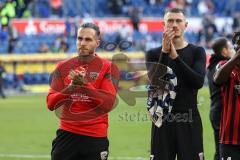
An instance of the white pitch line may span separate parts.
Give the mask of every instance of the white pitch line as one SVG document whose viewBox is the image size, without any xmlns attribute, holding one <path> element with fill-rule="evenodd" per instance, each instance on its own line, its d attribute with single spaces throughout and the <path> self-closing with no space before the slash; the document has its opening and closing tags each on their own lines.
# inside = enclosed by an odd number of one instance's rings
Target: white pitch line
<svg viewBox="0 0 240 160">
<path fill-rule="evenodd" d="M 20 159 L 25 158 L 27 159 L 28 158 L 39 158 L 44 159 L 48 159 L 51 157 L 48 155 L 37 155 L 23 154 L 0 154 L 0 157 L 11 158 L 22 158 Z"/>
<path fill-rule="evenodd" d="M 38 159 L 50 159 L 50 155 L 38 155 L 22 154 L 0 154 L 0 157 L 5 158 L 11 158 L 26 159 L 31 159 L 29 158 L 35 159 L 33 158 Z M 109 157 L 109 160 L 148 160 L 148 158 L 140 157 Z"/>
</svg>

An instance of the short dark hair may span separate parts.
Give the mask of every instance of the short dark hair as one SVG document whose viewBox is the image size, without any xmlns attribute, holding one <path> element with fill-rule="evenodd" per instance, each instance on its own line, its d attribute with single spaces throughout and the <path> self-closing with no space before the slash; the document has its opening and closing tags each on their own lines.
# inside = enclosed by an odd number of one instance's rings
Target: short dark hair
<svg viewBox="0 0 240 160">
<path fill-rule="evenodd" d="M 186 16 L 184 10 L 179 8 L 169 8 L 171 9 L 166 9 L 164 15 L 165 15 L 170 12 L 171 13 L 181 13 L 185 16 Z"/>
<path fill-rule="evenodd" d="M 91 28 L 95 30 L 96 31 L 96 35 L 99 36 L 100 36 L 100 30 L 98 26 L 96 24 L 92 23 L 84 23 L 82 24 L 81 24 L 79 28 Z"/>
<path fill-rule="evenodd" d="M 223 48 L 226 48 L 228 40 L 226 38 L 222 37 L 217 39 L 213 42 L 212 47 L 212 49 L 214 53 L 215 54 L 216 54 L 220 55 L 222 52 Z"/>
</svg>

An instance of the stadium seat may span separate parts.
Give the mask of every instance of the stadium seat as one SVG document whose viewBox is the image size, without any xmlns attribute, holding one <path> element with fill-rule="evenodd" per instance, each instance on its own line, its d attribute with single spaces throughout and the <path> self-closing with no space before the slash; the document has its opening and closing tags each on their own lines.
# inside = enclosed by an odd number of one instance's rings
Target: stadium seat
<svg viewBox="0 0 240 160">
<path fill-rule="evenodd" d="M 45 72 L 43 73 L 42 74 L 42 84 L 49 84 L 49 81 L 50 73 Z"/>
</svg>

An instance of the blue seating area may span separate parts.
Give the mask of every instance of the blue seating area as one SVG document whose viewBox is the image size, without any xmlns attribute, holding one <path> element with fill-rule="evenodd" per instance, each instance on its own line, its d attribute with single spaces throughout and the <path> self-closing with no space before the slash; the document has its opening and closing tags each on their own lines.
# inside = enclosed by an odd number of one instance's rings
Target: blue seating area
<svg viewBox="0 0 240 160">
<path fill-rule="evenodd" d="M 0 53 L 7 53 L 8 47 L 8 41 L 6 40 L 4 41 L 0 41 L 0 47 L 1 45 L 0 49 Z"/>
<path fill-rule="evenodd" d="M 65 10 L 65 16 L 73 16 L 71 17 L 80 16 L 84 16 L 85 13 L 91 14 L 94 17 L 110 17 L 114 16 L 113 11 L 112 13 L 111 8 L 107 7 L 109 6 L 109 1 L 107 0 L 99 0 L 89 1 L 81 0 L 83 1 L 73 0 L 69 0 L 64 2 Z M 121 8 L 121 12 L 119 16 L 128 16 L 127 13 L 127 8 L 130 7 L 141 7 L 143 10 L 143 16 L 157 17 L 162 16 L 170 1 L 168 0 L 162 0 L 162 3 L 153 5 L 149 4 L 149 0 L 125 0 Z M 212 2 L 215 8 L 214 9 L 214 14 L 220 16 L 226 16 L 230 13 L 223 12 L 228 9 L 227 8 L 227 0 L 223 0 L 220 2 L 217 0 L 212 0 Z M 198 4 L 201 0 L 192 0 L 190 14 L 190 16 L 200 16 L 200 15 L 197 8 Z M 236 6 L 236 10 L 240 11 L 240 9 L 239 5 L 234 5 Z M 73 8 L 77 8 L 75 10 L 71 9 Z"/>
<path fill-rule="evenodd" d="M 162 0 L 161 3 L 150 4 L 150 0 L 119 0 L 115 3 L 121 3 L 119 10 L 121 11 L 117 15 L 113 13 L 115 9 L 110 7 L 114 0 L 63 0 L 63 6 L 62 10 L 63 14 L 61 17 L 74 17 L 78 16 L 83 17 L 86 13 L 94 17 L 103 17 L 124 16 L 128 16 L 128 9 L 131 7 L 141 7 L 143 11 L 142 16 L 154 17 L 158 17 L 163 15 L 164 11 L 168 6 L 171 1 L 169 0 Z M 235 4 L 225 0 L 210 0 L 213 5 L 214 9 L 213 14 L 219 16 L 232 16 L 229 10 L 229 8 L 235 7 L 234 8 L 233 12 L 240 11 L 240 6 L 237 0 Z M 48 18 L 52 16 L 51 6 L 49 0 L 38 0 L 32 3 L 33 8 L 28 8 L 34 17 L 44 18 Z M 189 16 L 200 16 L 198 9 L 198 3 L 204 0 L 192 0 L 190 6 Z M 5 3 L 7 0 L 0 0 L 0 2 Z"/>
<path fill-rule="evenodd" d="M 39 51 L 40 45 L 44 43 L 48 45 L 48 46 L 52 46 L 54 42 L 57 37 L 57 35 L 44 35 L 28 36 L 24 35 L 26 36 L 23 36 L 19 37 L 17 44 L 14 49 L 14 53 L 37 53 Z"/>
<path fill-rule="evenodd" d="M 28 36 L 24 35 L 19 37 L 16 44 L 13 52 L 17 54 L 38 53 L 39 53 L 39 49 L 40 47 L 43 43 L 48 45 L 50 49 L 54 44 L 55 40 L 59 37 L 61 37 L 61 35 L 52 35 L 48 34 L 50 35 L 42 35 Z M 128 51 L 138 51 L 142 49 L 134 45 L 140 41 L 146 41 L 146 34 L 145 34 L 138 32 L 134 32 L 132 36 L 133 42 L 134 42 L 132 47 L 128 49 L 130 50 Z M 116 44 L 119 42 L 117 42 L 118 38 L 118 34 L 116 33 L 112 33 L 110 34 L 104 34 L 102 37 L 103 43 L 112 42 Z M 76 51 L 76 39 L 72 37 L 67 38 L 67 40 L 69 47 L 69 51 L 68 49 L 67 53 L 75 53 Z M 154 33 L 148 33 L 152 38 L 152 40 L 159 43 L 160 45 L 162 38 L 162 33 L 152 32 Z M 8 41 L 0 41 L 0 54 L 2 54 L 7 53 L 8 45 Z M 193 43 L 197 41 L 197 33 L 191 32 L 186 32 L 186 36 L 189 41 L 193 42 Z M 107 50 L 104 46 L 100 45 L 99 51 L 103 51 L 103 50 L 107 51 L 111 51 L 112 50 Z"/>
<path fill-rule="evenodd" d="M 83 17 L 87 13 L 93 17 L 111 17 L 116 16 L 113 12 L 115 11 L 110 7 L 110 3 L 114 3 L 114 0 L 63 0 L 63 10 L 62 8 L 63 15 L 60 17 L 74 17 L 78 16 Z M 150 4 L 150 0 L 119 0 L 115 3 L 121 3 L 121 8 L 119 8 L 120 12 L 116 15 L 119 16 L 128 16 L 128 7 L 141 7 L 143 10 L 142 15 L 150 17 L 157 17 L 162 16 L 164 11 L 167 7 L 171 1 L 169 0 L 162 0 L 161 3 Z M 33 3 L 34 8 L 29 8 L 31 11 L 33 16 L 41 18 L 48 18 L 52 16 L 51 6 L 49 0 L 38 0 Z M 229 1 L 225 0 L 217 1 L 219 0 L 210 0 L 214 6 L 214 14 L 218 16 L 231 16 L 229 12 Z M 203 0 L 191 0 L 191 7 L 189 13 L 191 14 L 188 16 L 200 16 L 198 9 L 198 3 Z M 236 1 L 236 4 L 233 4 L 235 11 L 240 11 L 239 2 L 240 1 Z M 0 0 L 0 2 L 5 3 L 7 0 Z"/>
<path fill-rule="evenodd" d="M 21 85 L 27 85 L 44 84 L 49 84 L 49 81 L 50 73 L 25 73 L 22 75 L 16 75 L 12 73 L 6 73 L 5 77 L 4 78 L 4 88 L 8 89 L 9 88 L 14 88 L 16 89 L 22 87 Z M 121 70 L 120 75 L 121 80 L 132 80 L 134 75 L 130 74 L 126 71 L 122 71 Z"/>
<path fill-rule="evenodd" d="M 49 82 L 49 78 L 50 74 L 48 73 L 24 73 L 23 78 L 24 85 L 25 84 L 29 85 L 34 84 L 48 84 Z"/>
<path fill-rule="evenodd" d="M 50 74 L 48 73 L 25 73 L 22 75 L 16 75 L 12 73 L 6 73 L 5 77 L 4 78 L 4 88 L 20 88 L 22 84 L 28 85 L 41 84 L 49 84 L 49 78 Z"/>
<path fill-rule="evenodd" d="M 24 35 L 19 37 L 15 46 L 13 52 L 17 54 L 35 53 L 39 53 L 40 46 L 43 44 L 45 44 L 49 46 L 50 49 L 54 44 L 55 40 L 60 36 L 61 38 L 61 35 L 47 34 L 49 35 L 38 35 L 30 36 Z M 0 54 L 3 53 L 7 53 L 8 43 L 8 41 L 7 40 L 1 41 L 0 39 Z M 69 38 L 68 40 L 67 38 L 67 43 L 70 45 L 69 52 L 74 52 L 76 51 L 75 46 L 75 39 L 73 38 Z"/>
<path fill-rule="evenodd" d="M 163 0 L 161 4 L 150 5 L 147 0 L 136 0 L 138 1 L 132 0 L 127 0 L 129 1 L 125 1 L 125 3 L 121 9 L 121 14 L 118 16 L 127 16 L 127 8 L 130 7 L 134 6 L 143 8 L 143 16 L 148 16 L 153 17 L 158 16 L 162 16 L 166 7 L 167 7 L 170 1 L 171 0 Z M 78 15 L 83 16 L 85 12 L 91 14 L 95 17 L 109 17 L 113 16 L 113 14 L 111 10 L 108 6 L 108 0 L 87 1 L 75 0 L 76 2 L 80 3 L 81 8 L 80 6 L 81 13 L 80 14 L 74 13 L 76 14 L 72 15 L 67 14 L 66 16 L 76 16 Z M 223 11 L 228 10 L 227 5 L 228 1 L 227 0 L 223 0 L 220 2 L 217 0 L 212 0 L 213 5 L 215 6 L 214 13 L 215 15 L 222 16 L 229 16 L 229 13 Z M 197 9 L 196 9 L 200 0 L 192 0 L 191 8 L 190 13 L 191 16 L 200 16 L 200 15 Z M 67 7 L 66 9 L 68 12 L 71 11 L 76 10 L 71 7 Z M 237 2 L 236 8 L 234 9 L 239 10 L 240 6 L 240 2 Z M 73 3 L 71 2 L 69 1 L 69 3 Z"/>
<path fill-rule="evenodd" d="M 19 80 L 17 76 L 17 75 L 10 73 L 6 73 L 4 79 L 4 88 L 18 88 L 19 84 Z"/>
</svg>

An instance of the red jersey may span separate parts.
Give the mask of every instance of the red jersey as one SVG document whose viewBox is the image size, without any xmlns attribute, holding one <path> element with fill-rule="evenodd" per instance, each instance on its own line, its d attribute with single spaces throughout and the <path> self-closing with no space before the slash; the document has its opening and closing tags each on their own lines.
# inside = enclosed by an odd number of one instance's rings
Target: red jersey
<svg viewBox="0 0 240 160">
<path fill-rule="evenodd" d="M 224 83 L 221 88 L 221 91 L 223 103 L 223 109 L 221 118 L 220 129 L 220 142 L 221 144 L 225 144 L 240 145 L 240 94 L 238 90 L 237 89 L 239 87 L 240 83 L 240 69 L 236 66 L 235 66 L 227 82 Z"/>
<path fill-rule="evenodd" d="M 113 109 L 117 91 L 117 83 L 119 79 L 119 72 L 116 66 L 115 66 L 109 61 L 96 56 L 93 60 L 89 61 L 83 61 L 78 57 L 73 58 L 65 61 L 60 62 L 51 76 L 51 83 L 49 92 L 47 98 L 47 105 L 50 110 L 55 110 L 57 115 L 60 119 L 60 129 L 61 129 L 78 134 L 83 135 L 95 137 L 107 137 L 108 119 L 108 112 Z M 69 88 L 69 84 L 72 82 L 69 79 L 69 72 L 72 70 L 76 70 L 83 67 L 86 72 L 85 80 L 88 82 L 82 86 L 74 86 L 73 88 Z"/>
</svg>

